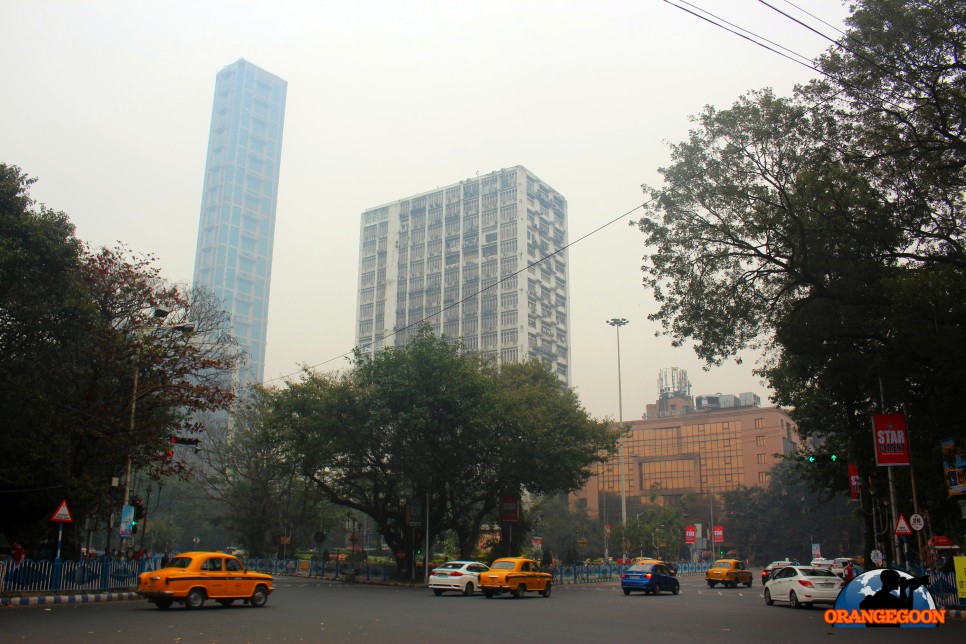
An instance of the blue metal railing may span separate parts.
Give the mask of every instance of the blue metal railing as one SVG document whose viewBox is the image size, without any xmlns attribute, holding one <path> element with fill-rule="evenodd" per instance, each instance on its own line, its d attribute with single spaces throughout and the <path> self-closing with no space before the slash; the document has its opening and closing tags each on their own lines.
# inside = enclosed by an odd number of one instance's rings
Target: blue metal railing
<svg viewBox="0 0 966 644">
<path fill-rule="evenodd" d="M 17 595 L 51 593 L 76 594 L 132 591 L 137 587 L 138 573 L 159 569 L 161 565 L 161 556 L 131 560 L 86 559 L 78 561 L 51 562 L 47 561 L 0 562 L 0 592 L 4 595 Z M 391 563 L 348 562 L 335 559 L 329 561 L 288 559 L 244 559 L 244 563 L 249 569 L 278 576 L 301 576 L 330 578 L 348 582 L 359 581 L 387 581 L 395 577 L 396 566 Z M 557 584 L 576 584 L 606 582 L 619 579 L 624 567 L 617 564 L 580 564 L 554 566 L 551 571 Z M 957 607 L 963 604 L 958 597 L 956 574 L 928 571 L 930 582 L 928 588 L 938 606 Z M 703 575 L 710 566 L 710 562 L 676 562 L 678 577 Z"/>
</svg>

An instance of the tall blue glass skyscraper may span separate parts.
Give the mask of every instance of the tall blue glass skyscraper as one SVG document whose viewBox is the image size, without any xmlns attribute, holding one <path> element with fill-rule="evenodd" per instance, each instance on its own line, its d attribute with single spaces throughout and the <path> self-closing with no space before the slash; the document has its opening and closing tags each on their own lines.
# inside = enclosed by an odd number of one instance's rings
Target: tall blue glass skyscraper
<svg viewBox="0 0 966 644">
<path fill-rule="evenodd" d="M 194 286 L 206 288 L 213 292 L 232 316 L 233 333 L 249 354 L 247 368 L 237 376 L 240 386 L 263 381 L 273 246 L 287 82 L 241 58 L 217 73 L 208 146 L 194 273 Z"/>
</svg>

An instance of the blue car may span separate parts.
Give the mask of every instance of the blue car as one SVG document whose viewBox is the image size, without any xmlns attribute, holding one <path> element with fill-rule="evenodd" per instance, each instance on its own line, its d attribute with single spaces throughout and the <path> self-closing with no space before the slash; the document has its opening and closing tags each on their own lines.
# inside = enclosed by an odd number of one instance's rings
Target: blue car
<svg viewBox="0 0 966 644">
<path fill-rule="evenodd" d="M 657 563 L 649 564 L 634 564 L 625 569 L 621 577 L 621 587 L 625 595 L 629 595 L 633 591 L 642 591 L 646 594 L 658 594 L 662 591 L 669 591 L 676 595 L 680 590 L 680 584 L 667 565 Z"/>
</svg>

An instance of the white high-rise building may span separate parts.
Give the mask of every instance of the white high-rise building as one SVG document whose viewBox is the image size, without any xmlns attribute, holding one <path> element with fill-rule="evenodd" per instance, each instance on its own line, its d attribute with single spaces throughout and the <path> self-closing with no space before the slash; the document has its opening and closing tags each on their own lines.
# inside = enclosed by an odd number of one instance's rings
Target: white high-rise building
<svg viewBox="0 0 966 644">
<path fill-rule="evenodd" d="M 424 320 L 438 334 L 463 343 L 466 349 L 502 363 L 536 358 L 546 364 L 569 386 L 570 374 L 567 207 L 565 198 L 521 165 L 479 176 L 364 211 L 361 220 L 356 345 L 370 353 L 386 346 L 403 346 Z"/>
</svg>

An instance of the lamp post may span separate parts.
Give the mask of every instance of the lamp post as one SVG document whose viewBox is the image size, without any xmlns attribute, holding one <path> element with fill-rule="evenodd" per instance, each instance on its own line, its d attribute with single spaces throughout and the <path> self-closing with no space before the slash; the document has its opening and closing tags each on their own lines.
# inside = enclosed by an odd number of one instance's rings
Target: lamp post
<svg viewBox="0 0 966 644">
<path fill-rule="evenodd" d="M 711 545 L 710 549 L 712 554 L 712 560 L 717 559 L 716 550 L 716 543 L 714 537 L 714 533 L 715 525 L 714 527 L 713 488 L 709 478 L 709 489 L 710 517 L 711 525 L 709 526 L 709 530 Z"/>
<path fill-rule="evenodd" d="M 623 318 L 613 318 L 605 322 L 614 327 L 617 332 L 617 353 L 619 404 L 619 425 L 621 433 L 619 447 L 620 486 L 621 490 L 621 511 L 622 529 L 626 522 L 627 518 L 626 503 L 626 493 L 624 447 L 623 429 L 622 406 L 622 391 L 621 372 L 620 349 L 620 327 L 628 324 L 628 320 Z M 622 557 L 624 554 L 624 545 L 622 542 Z"/>
<path fill-rule="evenodd" d="M 122 498 L 122 506 L 128 504 L 131 487 L 132 461 L 132 454 L 136 423 L 136 407 L 138 396 L 139 366 L 143 343 L 139 338 L 135 355 L 131 407 L 129 423 L 129 438 L 131 442 L 127 451 L 125 483 L 124 494 Z M 156 328 L 160 329 L 164 320 L 170 312 L 167 308 L 157 307 L 153 313 L 153 318 L 158 321 Z M 188 333 L 193 333 L 195 326 L 192 322 L 169 326 L 167 329 Z M 139 336 L 147 330 L 138 328 L 136 332 Z M 110 542 L 110 530 L 108 536 L 108 550 Z"/>
</svg>

